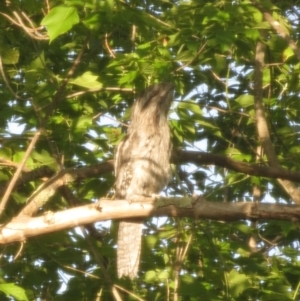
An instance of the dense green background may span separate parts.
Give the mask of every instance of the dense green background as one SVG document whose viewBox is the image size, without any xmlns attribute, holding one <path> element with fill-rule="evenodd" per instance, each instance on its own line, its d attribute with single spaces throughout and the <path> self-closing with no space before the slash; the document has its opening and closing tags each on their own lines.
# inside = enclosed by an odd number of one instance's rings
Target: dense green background
<svg viewBox="0 0 300 301">
<path fill-rule="evenodd" d="M 41 128 L 42 133 L 28 159 L 22 174 L 25 180 L 18 183 L 12 193 L 1 219 L 3 224 L 10 221 L 24 206 L 28 197 L 54 173 L 62 169 L 94 165 L 112 158 L 115 147 L 122 138 L 135 95 L 151 84 L 163 81 L 173 82 L 176 87 L 175 100 L 169 117 L 174 148 L 201 150 L 246 162 L 280 166 L 295 171 L 299 170 L 300 159 L 299 132 L 299 56 L 295 47 L 299 38 L 300 1 L 230 1 L 139 0 L 129 1 L 115 0 L 23 1 L 0 1 L 0 191 L 3 195 L 35 132 Z M 116 223 L 107 229 L 105 225 L 72 230 L 36 237 L 29 239 L 14 261 L 21 244 L 1 246 L 0 300 L 10 300 L 6 294 L 18 300 L 113 300 L 112 284 L 118 285 L 117 289 L 124 300 L 300 300 L 299 226 L 287 221 L 243 221 L 231 223 L 184 219 L 179 220 L 167 219 L 163 225 L 157 225 L 157 220 L 148 220 L 143 241 L 143 252 L 139 276 L 136 280 L 117 279 L 115 263 Z M 194 191 L 205 195 L 208 200 L 218 202 L 266 201 L 291 203 L 293 198 L 276 180 L 260 177 L 253 177 L 216 166 L 197 166 L 188 164 L 175 167 L 174 179 L 167 191 L 169 195 L 191 195 Z M 96 177 L 88 177 L 57 191 L 41 209 L 55 211 L 94 201 L 101 197 L 112 196 L 113 173 L 101 173 Z M 263 104 L 271 146 L 277 157 L 277 164 L 259 150 L 263 142 L 256 123 L 257 108 L 254 104 L 254 95 L 258 90 L 256 101 Z M 265 64 L 260 77 L 255 61 L 258 43 L 264 50 Z M 23 131 L 15 134 L 8 129 L 11 122 L 16 122 Z M 95 249 L 101 258 L 96 258 Z"/>
</svg>

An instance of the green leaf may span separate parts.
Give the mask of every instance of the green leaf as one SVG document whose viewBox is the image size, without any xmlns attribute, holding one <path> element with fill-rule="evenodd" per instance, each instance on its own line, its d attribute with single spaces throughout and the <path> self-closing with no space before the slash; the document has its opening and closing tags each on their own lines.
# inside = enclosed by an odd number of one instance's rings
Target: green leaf
<svg viewBox="0 0 300 301">
<path fill-rule="evenodd" d="M 215 61 L 214 66 L 214 70 L 219 73 L 221 71 L 225 69 L 226 67 L 226 61 L 225 57 L 217 54 L 215 54 L 214 57 Z"/>
<path fill-rule="evenodd" d="M 148 235 L 146 238 L 146 243 L 149 248 L 153 248 L 157 242 L 158 241 L 158 237 L 153 235 Z"/>
<path fill-rule="evenodd" d="M 43 19 L 41 23 L 42 25 L 46 26 L 49 35 L 50 41 L 50 43 L 61 34 L 62 34 L 70 30 L 73 26 L 79 22 L 79 17 L 77 11 L 78 10 L 74 7 L 57 6 L 50 10 L 50 11 Z"/>
<path fill-rule="evenodd" d="M 225 153 L 233 159 L 241 161 L 249 161 L 253 158 L 250 155 L 241 153 L 241 151 L 239 149 L 235 148 L 227 148 L 225 152 Z"/>
<path fill-rule="evenodd" d="M 136 71 L 131 71 L 129 72 L 125 75 L 121 77 L 118 83 L 121 85 L 126 84 L 132 83 L 136 78 L 138 76 L 138 72 Z"/>
<path fill-rule="evenodd" d="M 12 296 L 13 297 L 17 300 L 22 301 L 28 301 L 28 299 L 26 295 L 25 290 L 19 286 L 18 286 L 13 283 L 3 283 L 1 284 L 0 285 L 0 290 L 8 296 Z"/>
<path fill-rule="evenodd" d="M 12 154 L 12 150 L 10 148 L 6 147 L 2 147 L 1 149 L 0 147 L 0 158 L 10 159 Z"/>
<path fill-rule="evenodd" d="M 285 61 L 294 56 L 295 55 L 293 50 L 289 47 L 288 47 L 284 50 L 283 55 L 284 61 Z"/>
<path fill-rule="evenodd" d="M 205 290 L 203 284 L 197 278 L 190 275 L 184 274 L 186 275 L 181 276 L 181 284 L 179 288 L 179 291 L 180 295 L 187 296 L 197 296 L 201 295 L 201 296 L 205 295 Z"/>
<path fill-rule="evenodd" d="M 146 49 L 150 49 L 151 45 L 151 43 L 147 43 L 139 45 L 137 49 L 142 50 Z"/>
<path fill-rule="evenodd" d="M 300 152 L 300 146 L 292 146 L 289 150 L 290 153 L 299 154 Z"/>
<path fill-rule="evenodd" d="M 90 89 L 101 89 L 102 87 L 102 82 L 101 84 L 98 80 L 97 81 L 98 77 L 97 75 L 93 75 L 89 70 L 88 72 L 86 72 L 80 76 L 73 80 L 70 80 L 69 82 L 76 85 Z"/>
<path fill-rule="evenodd" d="M 238 297 L 240 294 L 244 292 L 247 288 L 251 287 L 250 282 L 248 278 L 245 274 L 242 274 L 233 269 L 234 270 L 231 270 L 227 277 L 228 277 L 228 281 L 231 294 L 234 298 Z"/>
<path fill-rule="evenodd" d="M 236 99 L 235 101 L 240 104 L 241 107 L 248 107 L 253 105 L 254 103 L 254 97 L 253 95 L 249 95 L 245 94 L 246 95 L 242 95 L 237 98 Z"/>
<path fill-rule="evenodd" d="M 74 132 L 82 133 L 87 132 L 88 128 L 92 123 L 92 121 L 93 121 L 91 116 L 87 116 L 85 115 L 73 120 L 73 124 L 72 125 L 74 128 Z"/>
<path fill-rule="evenodd" d="M 38 152 L 35 150 L 31 153 L 31 157 L 35 160 L 39 162 L 40 164 L 45 165 L 50 165 L 54 163 L 54 160 L 50 154 L 45 150 L 40 151 L 42 152 Z"/>
<path fill-rule="evenodd" d="M 148 270 L 145 274 L 144 279 L 144 281 L 149 283 L 157 279 L 157 273 L 153 270 L 149 271 Z"/>
<path fill-rule="evenodd" d="M 7 64 L 5 65 L 12 64 L 17 64 L 19 60 L 19 49 L 15 48 L 9 48 L 2 45 L 2 48 L 0 45 L 0 55 L 2 59 L 3 64 Z"/>
<path fill-rule="evenodd" d="M 24 197 L 25 196 L 17 192 L 12 192 L 12 194 L 11 194 L 13 198 L 17 204 L 22 204 L 26 203 L 27 199 L 28 198 Z"/>
<path fill-rule="evenodd" d="M 186 109 L 195 114 L 201 116 L 203 115 L 202 111 L 199 105 L 191 102 L 183 101 L 185 102 L 179 102 L 177 107 L 180 108 Z"/>
</svg>

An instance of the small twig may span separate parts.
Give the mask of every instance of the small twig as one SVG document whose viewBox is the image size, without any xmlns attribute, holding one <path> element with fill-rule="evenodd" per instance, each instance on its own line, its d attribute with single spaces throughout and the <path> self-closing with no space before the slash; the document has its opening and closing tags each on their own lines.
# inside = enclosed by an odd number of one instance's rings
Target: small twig
<svg viewBox="0 0 300 301">
<path fill-rule="evenodd" d="M 219 82 L 225 86 L 226 86 L 226 82 L 225 84 L 224 82 L 216 73 L 211 70 L 210 70 L 214 78 L 219 81 Z"/>
<path fill-rule="evenodd" d="M 33 30 L 33 31 L 37 31 L 36 30 L 32 21 L 27 15 L 26 13 L 22 11 L 21 13 L 23 16 L 27 21 L 30 25 Z M 41 26 L 38 28 L 43 28 Z"/>
<path fill-rule="evenodd" d="M 288 89 L 288 84 L 286 83 L 283 87 L 283 88 L 278 97 L 278 99 L 280 99 L 285 91 Z"/>
<path fill-rule="evenodd" d="M 130 295 L 134 297 L 138 300 L 140 301 L 144 301 L 146 300 L 142 299 L 133 293 L 129 291 L 124 288 L 120 287 L 120 286 L 115 284 L 114 286 Z"/>
<path fill-rule="evenodd" d="M 192 63 L 194 62 L 194 61 L 200 54 L 205 47 L 207 43 L 207 40 L 198 51 L 196 54 L 190 61 L 176 69 L 176 72 L 179 71 L 184 68 L 188 66 Z"/>
<path fill-rule="evenodd" d="M 181 259 L 181 263 L 183 261 L 186 256 L 188 249 L 192 240 L 193 235 L 191 233 L 188 240 L 188 242 L 186 244 L 185 248 L 182 253 Z"/>
<path fill-rule="evenodd" d="M 40 34 L 38 30 L 42 30 L 43 28 L 43 26 L 42 26 L 35 28 L 33 23 L 32 22 L 32 21 L 27 15 L 25 12 L 22 12 L 23 17 L 25 18 L 30 25 L 33 31 L 36 35 L 40 37 L 45 37 L 41 34 Z M 49 38 L 47 37 L 46 37 L 47 39 Z"/>
<path fill-rule="evenodd" d="M 128 128 L 129 125 L 122 122 L 112 117 L 105 115 L 106 118 L 110 119 L 115 122 L 127 128 Z M 101 113 L 98 114 L 92 118 L 94 120 L 103 114 Z"/>
<path fill-rule="evenodd" d="M 136 25 L 132 25 L 131 41 L 133 44 L 135 42 L 136 36 Z"/>
<path fill-rule="evenodd" d="M 296 297 L 298 294 L 300 286 L 300 281 L 299 281 L 295 290 L 294 293 L 292 300 L 296 300 Z"/>
<path fill-rule="evenodd" d="M 186 255 L 192 239 L 192 235 L 191 233 L 186 244 L 184 248 L 179 246 L 180 241 L 179 234 L 177 237 L 176 256 L 175 260 L 175 264 L 174 271 L 175 269 L 174 282 L 174 291 L 173 300 L 175 301 L 179 300 L 178 292 L 179 284 L 179 277 L 182 264 Z M 179 233 L 180 228 L 180 224 L 178 224 L 177 230 Z"/>
<path fill-rule="evenodd" d="M 273 247 L 278 245 L 278 240 L 279 242 L 281 238 L 282 239 L 283 236 L 276 236 L 274 240 L 272 241 L 268 240 L 265 238 L 259 233 L 258 232 L 258 237 L 263 241 Z"/>
<path fill-rule="evenodd" d="M 122 301 L 122 299 L 117 289 L 115 284 L 113 284 L 112 280 L 109 274 L 108 273 L 104 263 L 98 252 L 95 248 L 87 231 L 84 227 L 80 227 L 87 243 L 96 261 L 100 267 L 105 280 L 109 285 L 113 296 L 116 301 Z"/>
<path fill-rule="evenodd" d="M 106 32 L 104 42 L 106 48 L 110 54 L 113 58 L 117 58 L 116 57 L 112 49 L 109 47 L 107 39 L 108 36 Z"/>
<path fill-rule="evenodd" d="M 253 3 L 255 7 L 259 9 L 262 13 L 264 17 L 264 18 L 271 26 L 278 35 L 282 36 L 283 39 L 288 43 L 290 47 L 293 51 L 296 57 L 300 60 L 300 50 L 294 40 L 292 39 L 291 38 L 288 32 L 282 27 L 280 23 L 273 18 L 271 13 L 267 10 L 258 2 L 254 0 L 253 1 Z"/>
<path fill-rule="evenodd" d="M 50 11 L 50 7 L 49 0 L 46 0 L 47 12 L 48 14 Z"/>
<path fill-rule="evenodd" d="M 17 20 L 20 27 L 21 27 L 25 30 L 26 34 L 27 32 L 30 36 L 32 32 L 35 32 L 35 30 L 28 27 L 24 24 L 21 18 L 17 12 L 15 11 L 14 10 L 13 14 Z"/>
<path fill-rule="evenodd" d="M 74 267 L 62 264 L 61 262 L 57 260 L 49 253 L 47 255 L 50 257 L 52 261 L 56 263 L 63 268 L 76 272 L 82 274 L 91 278 L 97 279 L 101 280 L 100 279 L 99 277 L 85 271 L 74 268 Z"/>
<path fill-rule="evenodd" d="M 0 55 L 0 72 L 5 83 L 7 87 L 12 94 L 16 99 L 23 100 L 23 101 L 28 100 L 23 98 L 22 98 L 17 95 L 13 90 L 10 85 L 6 77 L 4 70 L 2 61 L 2 57 Z"/>
<path fill-rule="evenodd" d="M 73 75 L 79 64 L 83 55 L 88 43 L 89 37 L 89 35 L 87 35 L 80 52 L 76 58 L 72 66 L 68 72 L 68 73 L 62 82 L 62 83 L 59 88 L 52 101 L 52 105 L 56 103 L 59 99 L 60 101 L 60 96 L 62 95 L 64 91 L 66 86 L 70 79 Z"/>
<path fill-rule="evenodd" d="M 17 26 L 23 28 L 23 29 L 28 35 L 34 39 L 41 40 L 46 40 L 50 39 L 46 36 L 39 33 L 38 30 L 43 28 L 44 27 L 32 28 L 31 28 L 25 25 L 20 17 L 17 12 L 13 12 L 14 16 L 15 16 L 16 20 L 14 19 L 8 15 L 1 12 L 0 13 L 0 14 L 4 16 L 6 18 L 11 22 Z M 28 16 L 23 13 L 22 13 L 24 17 L 29 23 L 29 24 L 33 26 L 33 25 L 32 21 L 28 21 L 30 20 Z"/>
<path fill-rule="evenodd" d="M 251 118 L 252 120 L 252 116 L 249 114 L 243 112 L 231 111 L 230 112 L 227 110 L 223 109 L 213 106 L 205 106 L 205 108 L 213 109 L 222 113 L 229 114 L 236 114 L 247 117 L 247 118 Z"/>
<path fill-rule="evenodd" d="M 0 13 L 2 15 L 14 24 L 20 27 L 21 27 L 21 25 L 8 15 L 1 12 Z"/>
<path fill-rule="evenodd" d="M 265 63 L 264 66 L 267 67 L 278 66 L 282 66 L 286 63 Z"/>
<path fill-rule="evenodd" d="M 16 261 L 14 260 L 18 260 L 17 259 L 20 255 L 24 247 L 25 243 L 26 242 L 21 242 L 20 248 L 19 249 L 13 260 Z"/>
<path fill-rule="evenodd" d="M 41 130 L 38 130 L 33 137 L 31 142 L 28 147 L 21 162 L 16 171 L 10 182 L 2 199 L 0 206 L 0 215 L 2 214 L 3 210 L 4 210 L 9 197 L 12 191 L 25 164 L 28 158 L 38 139 L 41 133 Z"/>
<path fill-rule="evenodd" d="M 0 166 L 12 167 L 17 168 L 18 168 L 19 164 L 14 162 L 10 160 L 5 160 L 7 159 L 0 158 Z M 25 166 L 22 170 L 27 172 L 31 170 Z"/>
<path fill-rule="evenodd" d="M 92 93 L 102 91 L 112 91 L 129 92 L 134 92 L 134 88 L 128 88 L 110 87 L 102 87 L 104 88 L 88 89 L 90 90 L 76 92 L 72 94 L 66 96 L 65 98 L 71 98 L 83 95 L 88 93 Z"/>
<path fill-rule="evenodd" d="M 166 288 L 167 292 L 166 290 L 167 296 L 166 297 L 166 301 L 169 301 L 170 299 L 170 290 L 168 278 L 166 280 Z"/>
<path fill-rule="evenodd" d="M 177 219 L 177 226 L 176 245 L 175 259 L 174 268 L 174 289 L 173 287 L 174 292 L 173 297 L 173 301 L 177 301 L 178 299 L 178 295 L 179 279 L 179 275 L 181 267 L 181 262 L 180 258 L 181 258 L 182 247 L 180 247 L 180 222 L 178 218 Z"/>
</svg>

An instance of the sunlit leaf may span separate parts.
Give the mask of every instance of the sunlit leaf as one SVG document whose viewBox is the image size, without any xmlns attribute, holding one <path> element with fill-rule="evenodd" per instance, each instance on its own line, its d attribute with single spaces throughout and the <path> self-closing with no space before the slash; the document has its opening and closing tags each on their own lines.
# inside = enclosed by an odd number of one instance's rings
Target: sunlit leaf
<svg viewBox="0 0 300 301">
<path fill-rule="evenodd" d="M 102 85 L 98 80 L 98 76 L 93 74 L 90 72 L 85 72 L 85 73 L 73 80 L 70 80 L 70 83 L 87 88 L 92 89 L 99 89 L 103 86 Z"/>
<path fill-rule="evenodd" d="M 57 6 L 57 7 L 52 8 L 49 13 L 45 16 L 41 22 L 42 25 L 46 26 L 49 35 L 50 41 L 51 42 L 61 34 L 62 34 L 70 30 L 73 26 L 79 22 L 79 17 L 76 8 L 74 7 Z"/>
<path fill-rule="evenodd" d="M 239 96 L 235 101 L 239 103 L 241 107 L 246 107 L 250 106 L 254 104 L 254 99 L 253 95 L 243 95 Z"/>
<path fill-rule="evenodd" d="M 245 290 L 250 287 L 251 287 L 250 282 L 248 278 L 245 274 L 240 273 L 234 270 L 230 270 L 232 271 L 228 274 L 228 280 L 231 293 L 231 294 L 233 297 L 237 297 Z"/>
<path fill-rule="evenodd" d="M 25 290 L 19 286 L 16 285 L 12 283 L 3 283 L 1 284 L 0 285 L 0 290 L 8 296 L 12 296 L 13 297 L 17 300 L 22 301 L 27 301 L 28 299 L 26 295 Z"/>
</svg>

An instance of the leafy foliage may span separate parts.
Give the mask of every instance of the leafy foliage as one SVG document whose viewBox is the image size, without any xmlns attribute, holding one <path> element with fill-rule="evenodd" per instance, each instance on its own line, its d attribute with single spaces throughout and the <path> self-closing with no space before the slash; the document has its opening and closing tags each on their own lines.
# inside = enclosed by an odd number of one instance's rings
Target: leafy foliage
<svg viewBox="0 0 300 301">
<path fill-rule="evenodd" d="M 28 0 L 24 1 L 10 0 L 0 2 L 0 139 L 0 191 L 3 196 L 9 182 L 23 158 L 35 133 L 40 130 L 41 134 L 29 156 L 1 217 L 2 223 L 7 223 L 22 210 L 28 199 L 52 175 L 62 169 L 95 165 L 113 158 L 114 149 L 124 135 L 124 130 L 136 92 L 155 82 L 170 81 L 176 84 L 175 101 L 170 113 L 170 123 L 174 148 L 194 149 L 229 157 L 235 160 L 274 166 L 267 154 L 259 151 L 264 142 L 257 128 L 257 85 L 255 77 L 258 41 L 266 47 L 261 82 L 264 114 L 278 165 L 295 172 L 299 170 L 300 155 L 299 140 L 299 90 L 300 58 L 294 46 L 299 38 L 299 1 L 198 0 L 136 1 L 108 0 L 94 1 L 68 0 L 46 1 Z M 18 243 L 2 246 L 0 300 L 111 300 L 113 283 L 125 300 L 168 300 L 299 300 L 299 226 L 288 221 L 240 221 L 231 223 L 183 219 L 150 220 L 146 222 L 140 275 L 136 280 L 117 279 L 115 263 L 116 222 L 93 225 L 31 238 L 23 247 Z M 174 166 L 174 179 L 166 191 L 170 195 L 190 195 L 194 192 L 203 194 L 213 202 L 269 201 L 288 204 L 293 201 L 292 195 L 275 180 L 259 176 L 250 176 L 217 166 L 198 166 L 188 164 Z M 112 173 L 102 173 L 97 176 L 80 179 L 55 192 L 39 212 L 55 211 L 95 201 L 101 197 L 111 196 L 114 179 Z M 100 255 L 101 266 L 93 249 Z"/>
</svg>

